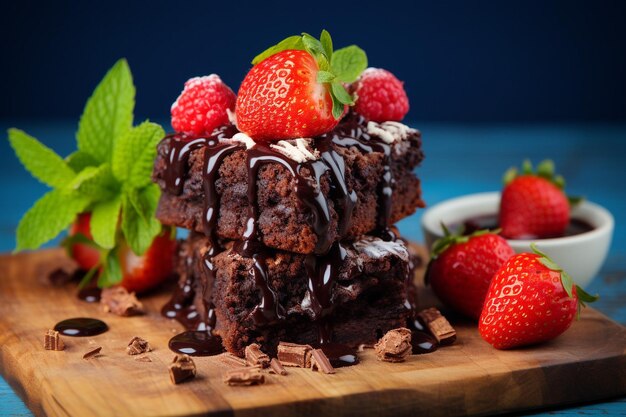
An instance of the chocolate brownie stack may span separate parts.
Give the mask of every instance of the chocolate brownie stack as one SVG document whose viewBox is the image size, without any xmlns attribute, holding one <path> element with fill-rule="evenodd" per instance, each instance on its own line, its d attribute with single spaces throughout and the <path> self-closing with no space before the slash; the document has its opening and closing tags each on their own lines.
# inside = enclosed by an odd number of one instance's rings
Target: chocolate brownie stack
<svg viewBox="0 0 626 417">
<path fill-rule="evenodd" d="M 190 235 L 181 245 L 178 264 L 179 288 L 162 311 L 166 316 L 178 319 L 190 329 L 210 332 L 221 337 L 225 349 L 242 357 L 246 345 L 257 342 L 267 353 L 275 353 L 279 341 L 316 345 L 373 343 L 390 329 L 404 326 L 411 311 L 409 257 L 405 243 L 394 233 L 393 224 L 422 206 L 420 183 L 412 171 L 423 159 L 420 132 L 397 122 L 374 123 L 352 112 L 332 132 L 316 138 L 285 140 L 270 144 L 257 143 L 231 125 L 220 127 L 210 137 L 192 137 L 181 133 L 168 136 L 160 143 L 153 177 L 163 191 L 156 215 L 163 223 L 188 229 Z"/>
</svg>

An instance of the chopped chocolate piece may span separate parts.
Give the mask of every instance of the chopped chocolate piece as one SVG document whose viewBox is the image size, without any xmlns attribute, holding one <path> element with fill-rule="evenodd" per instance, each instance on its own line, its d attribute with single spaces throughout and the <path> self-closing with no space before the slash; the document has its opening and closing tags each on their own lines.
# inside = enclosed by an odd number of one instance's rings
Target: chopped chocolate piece
<svg viewBox="0 0 626 417">
<path fill-rule="evenodd" d="M 144 312 L 142 303 L 137 299 L 134 292 L 129 293 L 126 289 L 120 286 L 109 288 L 102 289 L 101 299 L 100 301 L 105 312 L 109 312 L 121 316 L 130 316 L 143 314 Z"/>
<path fill-rule="evenodd" d="M 173 384 L 178 384 L 192 378 L 196 377 L 196 367 L 194 362 L 191 357 L 185 354 L 179 354 L 174 357 L 173 362 L 169 366 L 170 379 Z"/>
<path fill-rule="evenodd" d="M 445 317 L 434 307 L 422 311 L 417 315 L 436 339 L 440 345 L 448 345 L 453 343 L 456 339 L 456 332 Z"/>
<path fill-rule="evenodd" d="M 410 330 L 406 328 L 398 328 L 387 332 L 379 341 L 375 346 L 377 358 L 382 361 L 393 362 L 400 362 L 404 361 L 406 357 L 412 353 L 411 336 L 412 335 Z"/>
<path fill-rule="evenodd" d="M 335 370 L 331 364 L 328 358 L 325 354 L 321 349 L 315 349 L 312 351 L 311 364 L 311 368 L 313 371 L 317 371 L 321 372 L 325 374 L 334 374 Z"/>
<path fill-rule="evenodd" d="M 249 345 L 245 348 L 245 358 L 247 365 L 253 366 L 256 365 L 260 365 L 264 368 L 268 367 L 270 362 L 269 356 L 263 352 L 258 344 L 254 343 Z"/>
<path fill-rule="evenodd" d="M 283 366 L 309 368 L 311 360 L 311 351 L 314 349 L 309 345 L 303 345 L 292 343 L 284 342 L 280 341 L 278 346 L 277 353 L 278 359 Z"/>
<path fill-rule="evenodd" d="M 265 379 L 259 367 L 247 367 L 243 368 L 240 368 L 228 371 L 223 375 L 223 382 L 229 385 L 234 386 L 244 386 L 259 385 L 264 383 Z"/>
<path fill-rule="evenodd" d="M 126 349 L 127 354 L 131 355 L 135 355 L 142 354 L 148 352 L 152 350 L 148 342 L 140 337 L 136 336 L 131 339 Z"/>
<path fill-rule="evenodd" d="M 58 331 L 52 330 L 50 329 L 45 333 L 44 338 L 44 349 L 48 350 L 61 351 L 65 349 L 64 341 L 61 339 Z"/>
<path fill-rule="evenodd" d="M 270 367 L 269 372 L 272 373 L 279 375 L 283 375 L 281 376 L 287 375 L 287 371 L 284 368 L 280 361 L 275 358 L 272 358 L 270 362 L 269 367 Z"/>
<path fill-rule="evenodd" d="M 86 360 L 99 356 L 102 349 L 102 347 L 97 347 L 89 351 L 83 355 L 83 359 L 87 359 Z"/>
<path fill-rule="evenodd" d="M 245 359 L 243 359 L 229 353 L 220 356 L 220 359 L 225 363 L 231 366 L 244 367 L 248 365 Z"/>
<path fill-rule="evenodd" d="M 147 356 L 137 356 L 139 357 L 135 357 L 135 361 L 142 362 L 152 362 L 151 358 Z"/>
<path fill-rule="evenodd" d="M 36 276 L 43 282 L 47 281 L 54 286 L 61 286 L 73 280 L 77 277 L 78 265 L 75 261 L 67 256 L 59 256 L 41 263 L 36 266 Z"/>
</svg>

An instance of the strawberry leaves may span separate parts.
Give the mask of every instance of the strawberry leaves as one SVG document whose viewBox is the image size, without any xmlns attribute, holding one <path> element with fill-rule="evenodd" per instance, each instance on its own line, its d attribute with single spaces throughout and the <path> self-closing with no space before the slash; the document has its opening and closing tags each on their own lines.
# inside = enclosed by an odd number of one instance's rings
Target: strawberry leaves
<svg viewBox="0 0 626 417">
<path fill-rule="evenodd" d="M 255 65 L 275 54 L 287 50 L 305 50 L 315 58 L 319 67 L 317 82 L 323 84 L 327 84 L 333 101 L 333 117 L 338 120 L 343 114 L 346 105 L 350 106 L 354 105 L 355 99 L 346 89 L 344 84 L 354 82 L 367 67 L 368 63 L 366 53 L 358 46 L 353 45 L 334 51 L 332 39 L 328 31 L 322 30 L 319 40 L 304 32 L 301 36 L 292 36 L 267 49 L 253 59 L 252 64 Z"/>
<path fill-rule="evenodd" d="M 36 139 L 17 129 L 9 129 L 8 134 L 10 143 L 25 168 L 36 178 L 53 189 L 43 196 L 23 217 L 18 225 L 16 251 L 38 248 L 69 227 L 81 212 L 91 212 L 90 228 L 93 239 L 88 242 L 101 252 L 101 263 L 90 272 L 89 277 L 99 270 L 99 286 L 111 286 L 123 278 L 118 254 L 120 246 L 127 242 L 136 255 L 142 255 L 161 231 L 161 224 L 154 218 L 160 193 L 159 188 L 151 182 L 152 164 L 156 155 L 156 145 L 165 133 L 159 125 L 146 121 L 136 127 L 132 127 L 135 98 L 135 89 L 128 63 L 122 58 L 111 68 L 89 98 L 79 122 L 77 136 L 77 150 L 64 159 Z M 77 238 L 73 236 L 63 245 L 70 247 L 74 243 Z"/>
<path fill-rule="evenodd" d="M 560 273 L 561 277 L 561 282 L 564 290 L 570 298 L 573 297 L 573 291 L 575 291 L 579 302 L 579 307 L 585 307 L 587 303 L 595 302 L 599 299 L 598 295 L 592 295 L 583 290 L 582 288 L 575 284 L 571 276 L 565 271 L 553 260 L 546 254 L 540 250 L 538 248 L 535 243 L 531 243 L 530 247 L 533 252 L 534 253 L 539 256 L 539 262 L 547 268 Z"/>
<path fill-rule="evenodd" d="M 489 230 L 485 229 L 476 231 L 468 235 L 464 235 L 462 230 L 460 230 L 456 233 L 452 233 L 442 221 L 441 226 L 444 236 L 433 243 L 431 250 L 431 259 L 435 259 L 444 252 L 452 245 L 460 243 L 467 243 L 472 238 L 490 233 L 495 234 L 499 234 L 499 229 L 493 230 Z"/>
</svg>

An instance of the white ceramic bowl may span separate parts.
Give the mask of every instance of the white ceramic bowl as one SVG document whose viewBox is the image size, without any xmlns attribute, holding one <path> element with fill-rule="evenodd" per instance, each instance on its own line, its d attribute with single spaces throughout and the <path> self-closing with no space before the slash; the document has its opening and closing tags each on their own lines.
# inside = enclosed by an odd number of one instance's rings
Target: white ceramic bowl
<svg viewBox="0 0 626 417">
<path fill-rule="evenodd" d="M 598 273 L 604 262 L 608 253 L 614 228 L 614 219 L 610 212 L 601 206 L 588 201 L 585 201 L 572 210 L 572 217 L 582 220 L 593 226 L 593 230 L 577 235 L 559 238 L 533 240 L 538 248 L 550 256 L 565 270 L 572 276 L 578 285 L 586 287 Z M 444 201 L 428 209 L 422 217 L 422 226 L 426 242 L 429 248 L 436 239 L 442 237 L 441 222 L 447 225 L 458 224 L 468 219 L 497 213 L 499 207 L 500 193 L 496 192 L 489 192 L 469 195 Z M 531 240 L 507 240 L 516 253 L 529 252 Z"/>
</svg>

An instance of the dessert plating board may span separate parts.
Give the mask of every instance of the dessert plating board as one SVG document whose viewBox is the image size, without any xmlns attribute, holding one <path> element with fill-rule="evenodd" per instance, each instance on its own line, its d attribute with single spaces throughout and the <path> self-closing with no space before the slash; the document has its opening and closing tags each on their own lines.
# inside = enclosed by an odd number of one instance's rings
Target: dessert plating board
<svg viewBox="0 0 626 417">
<path fill-rule="evenodd" d="M 217 357 L 195 358 L 199 376 L 190 382 L 175 386 L 170 383 L 167 367 L 174 354 L 167 349 L 167 340 L 183 329 L 178 324 L 160 316 L 159 310 L 169 296 L 164 291 L 142 299 L 148 312 L 146 316 L 123 318 L 103 313 L 98 304 L 88 304 L 75 298 L 75 283 L 56 288 L 47 281 L 46 273 L 55 260 L 64 255 L 58 249 L 0 257 L 0 371 L 36 415 L 63 416 L 100 416 L 119 415 L 166 416 L 269 415 L 292 416 L 346 415 L 375 416 L 429 415 L 433 416 L 480 415 L 541 408 L 610 398 L 626 394 L 626 329 L 594 310 L 588 308 L 564 335 L 542 346 L 510 351 L 497 351 L 483 341 L 471 322 L 452 321 L 458 332 L 457 343 L 431 354 L 411 356 L 405 363 L 385 363 L 377 361 L 371 349 L 360 354 L 361 365 L 337 369 L 336 375 L 324 375 L 304 369 L 288 368 L 288 376 L 266 375 L 267 381 L 264 386 L 228 387 L 222 381 L 221 373 L 232 368 Z M 99 318 L 108 323 L 110 330 L 102 335 L 83 338 L 64 337 L 66 351 L 56 352 L 43 350 L 43 333 L 62 319 L 83 316 Z M 147 354 L 153 362 L 140 362 L 125 353 L 125 346 L 134 335 L 148 339 L 155 350 Z M 102 356 L 84 361 L 82 355 L 96 346 L 102 346 Z M 423 290 L 423 305 L 435 304 L 432 296 Z"/>
</svg>

